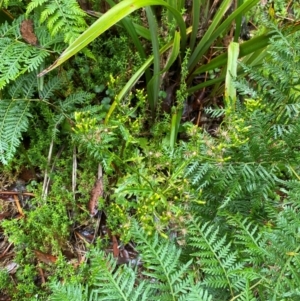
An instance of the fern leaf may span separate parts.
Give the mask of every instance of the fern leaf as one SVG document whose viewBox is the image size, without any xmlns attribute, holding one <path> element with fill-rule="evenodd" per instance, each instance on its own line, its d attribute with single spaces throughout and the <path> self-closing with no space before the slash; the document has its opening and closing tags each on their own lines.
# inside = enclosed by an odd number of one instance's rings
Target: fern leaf
<svg viewBox="0 0 300 301">
<path fill-rule="evenodd" d="M 266 252 L 268 252 L 268 257 L 266 257 L 266 264 L 270 269 L 265 270 L 266 278 L 270 280 L 273 284 L 272 295 L 270 293 L 270 300 L 282 300 L 286 296 L 290 295 L 290 300 L 295 300 L 299 298 L 300 276 L 299 278 L 300 262 L 299 258 L 300 250 L 300 245 L 299 232 L 300 226 L 298 208 L 288 207 L 283 210 L 283 211 L 278 217 L 276 223 L 276 228 L 270 233 L 264 233 L 268 242 L 266 246 Z"/>
<path fill-rule="evenodd" d="M 6 165 L 11 158 L 12 158 L 20 142 L 22 132 L 26 131 L 28 127 L 31 115 L 29 111 L 31 104 L 30 100 L 36 90 L 37 84 L 36 77 L 36 73 L 30 73 L 32 74 L 20 76 L 8 90 L 6 99 L 0 99 L 0 162 Z"/>
<path fill-rule="evenodd" d="M 51 295 L 49 300 L 52 301 L 88 301 L 88 289 L 86 288 L 84 289 L 82 285 L 78 284 L 70 284 L 66 285 L 56 284 L 51 284 L 50 287 L 52 291 L 52 295 Z"/>
<path fill-rule="evenodd" d="M 227 288 L 233 298 L 235 291 L 238 291 L 243 285 L 245 281 L 241 275 L 243 268 L 243 264 L 237 262 L 237 253 L 231 250 L 231 244 L 227 242 L 226 236 L 220 236 L 217 228 L 209 223 L 201 225 L 197 220 L 191 219 L 190 222 L 189 229 L 191 234 L 189 239 L 190 239 L 189 244 L 198 250 L 192 255 L 200 259 L 198 262 L 202 269 L 204 276 L 203 284 L 208 287 L 215 288 Z"/>
<path fill-rule="evenodd" d="M 211 295 L 205 290 L 201 287 L 201 283 L 199 283 L 195 285 L 193 284 L 191 284 L 190 289 L 191 287 L 191 291 L 182 296 L 177 300 L 180 301 L 211 301 L 213 300 Z"/>
<path fill-rule="evenodd" d="M 80 33 L 84 31 L 86 27 L 86 23 L 84 19 L 86 15 L 84 11 L 80 7 L 76 0 L 58 0 L 54 1 L 44 0 L 32 0 L 29 4 L 27 8 L 27 14 L 31 13 L 32 11 L 36 9 L 40 6 L 42 6 L 42 12 L 40 16 L 40 24 L 47 22 L 47 26 L 52 36 L 59 34 L 59 32 L 63 32 L 65 42 L 70 43 L 76 39 Z"/>
<path fill-rule="evenodd" d="M 21 133 L 27 130 L 28 126 L 28 120 L 31 116 L 29 112 L 30 102 L 28 101 L 0 100 L 0 160 L 3 164 L 7 164 L 8 162 L 13 156 L 20 142 L 21 137 Z"/>
<path fill-rule="evenodd" d="M 35 47 L 29 44 L 21 42 L 19 39 L 21 38 L 19 31 L 20 24 L 24 17 L 21 17 L 15 20 L 14 20 L 12 24 L 5 23 L 0 26 L 0 57 L 2 58 L 0 62 L 0 91 L 5 86 L 11 81 L 16 79 L 22 74 L 36 70 L 45 59 L 49 55 L 47 51 L 43 49 Z"/>
<path fill-rule="evenodd" d="M 152 293 L 152 287 L 144 281 L 141 281 L 137 286 L 136 283 L 137 279 L 134 270 L 127 266 L 117 267 L 115 259 L 111 256 L 106 256 L 104 252 L 94 252 L 92 255 L 92 271 L 94 271 L 94 275 L 92 275 L 94 286 L 90 296 L 90 300 L 108 300 L 141 301 L 148 301 Z"/>
<path fill-rule="evenodd" d="M 56 76 L 52 78 L 44 85 L 43 91 L 40 92 L 42 100 L 48 100 L 53 96 L 55 91 L 57 91 L 63 86 L 64 82 L 60 77 Z"/>
<path fill-rule="evenodd" d="M 88 103 L 88 101 L 92 99 L 95 96 L 92 94 L 87 92 L 81 91 L 74 93 L 69 96 L 63 101 L 60 102 L 60 108 L 65 112 L 74 112 L 76 109 L 76 105 L 81 104 Z"/>
<path fill-rule="evenodd" d="M 253 265 L 258 266 L 263 263 L 267 255 L 265 248 L 264 241 L 262 237 L 262 231 L 259 231 L 259 227 L 251 222 L 247 218 L 243 220 L 239 214 L 232 216 L 228 215 L 227 220 L 229 225 L 233 226 L 236 230 L 233 234 L 235 239 L 234 244 L 241 246 L 241 253 L 243 253 L 246 261 Z"/>
<path fill-rule="evenodd" d="M 249 284 L 249 281 L 248 280 L 245 288 L 245 289 L 239 296 L 237 300 L 238 301 L 257 301 L 257 300 L 254 296 Z"/>
<path fill-rule="evenodd" d="M 157 234 L 153 237 L 148 237 L 143 230 L 137 227 L 136 223 L 134 223 L 133 231 L 133 235 L 138 243 L 137 248 L 141 253 L 141 254 L 145 269 L 142 273 L 151 279 L 155 279 L 153 285 L 159 293 L 160 301 L 177 300 L 185 295 L 195 291 L 199 294 L 203 293 L 202 289 L 194 287 L 195 285 L 188 274 L 189 274 L 189 268 L 192 262 L 192 261 L 182 264 L 179 259 L 181 253 L 175 244 L 168 241 L 160 241 Z"/>
</svg>

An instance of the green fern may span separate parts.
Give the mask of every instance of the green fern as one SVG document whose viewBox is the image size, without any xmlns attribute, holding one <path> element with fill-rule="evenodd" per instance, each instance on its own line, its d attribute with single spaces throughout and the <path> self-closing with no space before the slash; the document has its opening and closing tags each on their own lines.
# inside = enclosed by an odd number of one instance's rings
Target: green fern
<svg viewBox="0 0 300 301">
<path fill-rule="evenodd" d="M 22 0 L 4 0 L 3 2 L 3 6 L 7 8 L 9 6 L 20 6 L 22 4 Z"/>
<path fill-rule="evenodd" d="M 29 76 L 22 76 L 12 85 L 8 91 L 9 99 L 1 99 L 0 102 L 0 160 L 3 164 L 7 164 L 8 162 L 13 156 L 20 142 L 22 132 L 27 130 L 29 123 L 29 118 L 31 117 L 30 110 L 31 103 L 30 100 L 37 87 L 36 73 L 33 73 Z"/>
<path fill-rule="evenodd" d="M 268 253 L 268 257 L 266 257 L 266 268 L 263 272 L 268 280 L 271 287 L 272 285 L 272 294 L 269 294 L 269 300 L 297 300 L 300 296 L 300 278 L 299 274 L 300 264 L 299 256 L 300 252 L 300 243 L 299 232 L 300 226 L 298 210 L 299 204 L 299 200 L 294 200 L 294 203 L 298 203 L 297 205 L 285 206 L 284 210 L 280 213 L 276 221 L 274 230 L 266 234 L 266 238 L 268 242 L 266 246 L 266 252 Z"/>
<path fill-rule="evenodd" d="M 78 285 L 73 284 L 75 285 L 70 284 L 66 286 L 54 283 L 53 282 L 50 286 L 50 287 L 53 293 L 50 300 L 53 301 L 87 301 L 92 299 L 88 299 L 88 292 L 87 288 L 85 289 L 82 285 L 78 284 Z"/>
<path fill-rule="evenodd" d="M 94 274 L 91 275 L 93 284 L 90 295 L 90 300 L 127 300 L 129 301 L 148 300 L 153 292 L 150 284 L 146 285 L 146 281 L 138 281 L 135 270 L 127 266 L 123 266 L 117 267 L 117 261 L 111 256 L 106 256 L 104 252 L 94 251 L 91 255 L 91 261 L 92 263 L 91 270 Z"/>
<path fill-rule="evenodd" d="M 189 165 L 186 171 L 186 176 L 195 188 L 202 192 L 202 198 L 207 202 L 207 206 L 203 208 L 203 214 L 209 216 L 209 211 L 216 212 L 218 207 L 226 208 L 233 212 L 238 212 L 245 216 L 249 213 L 264 215 L 264 204 L 271 198 L 276 198 L 276 190 L 281 179 L 286 179 L 286 175 L 292 175 L 290 167 L 298 169 L 299 159 L 296 146 L 300 143 L 300 129 L 298 120 L 300 109 L 299 76 L 300 64 L 299 60 L 300 52 L 297 43 L 300 33 L 295 33 L 283 38 L 279 30 L 275 28 L 273 32 L 277 33 L 269 49 L 269 55 L 265 61 L 262 68 L 255 69 L 244 66 L 249 75 L 249 82 L 241 81 L 236 84 L 241 94 L 245 95 L 243 100 L 239 103 L 235 112 L 225 118 L 223 123 L 217 131 L 218 139 L 212 138 L 203 133 L 199 134 L 199 145 L 194 149 L 197 153 L 197 159 Z"/>
<path fill-rule="evenodd" d="M 249 282 L 247 282 L 245 287 L 245 291 L 240 294 L 239 295 L 237 299 L 235 300 L 240 301 L 257 301 L 257 300 L 256 296 L 255 298 L 253 292 L 250 286 Z"/>
<path fill-rule="evenodd" d="M 63 32 L 64 38 L 65 43 L 70 43 L 74 41 L 86 28 L 86 23 L 84 18 L 86 15 L 84 11 L 80 7 L 77 1 L 73 0 L 59 0 L 55 1 L 43 0 L 32 0 L 27 7 L 27 15 L 39 7 L 41 7 L 40 20 L 41 24 L 47 21 L 47 26 L 52 36 L 56 36 L 58 33 Z"/>
<path fill-rule="evenodd" d="M 56 137 L 58 126 L 64 123 L 67 118 L 68 121 L 74 118 L 73 114 L 77 107 L 88 103 L 93 97 L 93 94 L 81 91 L 75 92 L 62 100 L 55 94 L 67 83 L 59 77 L 55 76 L 45 83 L 42 91 L 39 91 L 39 98 L 35 98 L 38 93 L 38 87 L 37 72 L 32 73 L 22 75 L 11 84 L 2 91 L 2 98 L 0 101 L 0 162 L 7 164 L 13 157 L 20 142 L 22 137 L 22 133 L 27 131 L 29 126 L 29 120 L 31 116 L 31 110 L 33 106 L 40 105 L 41 112 L 43 116 L 47 121 L 48 127 L 52 133 L 52 138 Z M 52 105 L 51 109 L 48 104 L 51 100 Z"/>
<path fill-rule="evenodd" d="M 131 266 L 117 266 L 116 260 L 110 255 L 106 255 L 101 251 L 93 250 L 90 255 L 90 259 L 91 265 L 89 269 L 90 273 L 89 278 L 89 300 L 119 300 L 138 301 L 143 300 L 147 301 L 153 300 L 168 301 L 166 300 L 179 301 L 211 301 L 212 297 L 201 287 L 200 283 L 195 284 L 195 277 L 190 269 L 192 261 L 185 263 L 181 263 L 180 258 L 180 251 L 174 243 L 164 239 L 160 238 L 156 235 L 152 237 L 147 236 L 134 222 L 133 235 L 137 243 L 137 248 L 140 252 L 142 267 L 142 274 L 138 273 L 138 269 Z M 53 294 L 49 299 L 53 301 L 68 295 L 72 296 L 74 292 L 79 289 L 83 290 L 82 286 L 56 284 L 53 286 L 54 290 Z M 80 297 L 83 292 L 77 293 Z"/>
<path fill-rule="evenodd" d="M 28 118 L 31 116 L 29 112 L 30 102 L 26 101 L 19 102 L 10 100 L 0 100 L 0 116 L 2 117 L 0 123 L 0 160 L 3 164 L 7 164 L 8 162 L 13 156 L 19 143 L 20 143 L 21 133 L 27 130 L 28 124 Z"/>
<path fill-rule="evenodd" d="M 263 236 L 264 230 L 261 225 L 261 229 L 257 223 L 256 225 L 252 222 L 250 222 L 248 218 L 243 219 L 241 215 L 237 214 L 235 215 L 231 215 L 226 212 L 222 214 L 227 217 L 226 219 L 228 224 L 234 229 L 231 234 L 235 245 L 238 246 L 239 252 L 239 258 L 243 258 L 247 263 L 255 267 L 260 267 L 264 263 L 265 259 L 268 255 L 265 249 L 265 240 Z"/>
<path fill-rule="evenodd" d="M 248 281 L 253 281 L 258 278 L 258 275 L 253 271 L 246 270 L 246 262 L 238 255 L 237 250 L 233 250 L 232 243 L 228 241 L 226 235 L 221 235 L 220 231 L 216 226 L 211 223 L 206 223 L 202 224 L 193 218 L 190 218 L 189 225 L 189 236 L 188 245 L 192 246 L 195 250 L 191 255 L 198 258 L 197 263 L 203 274 L 203 284 L 204 288 L 212 290 L 219 300 L 226 300 L 230 297 L 234 297 L 244 289 Z"/>
<path fill-rule="evenodd" d="M 162 241 L 158 239 L 157 233 L 152 239 L 146 235 L 146 233 L 136 227 L 133 232 L 133 236 L 138 243 L 137 248 L 141 253 L 143 264 L 144 262 L 144 269 L 143 274 L 151 279 L 155 279 L 153 286 L 159 293 L 159 299 L 162 301 L 174 301 L 180 298 L 183 300 L 190 300 L 185 296 L 190 294 L 192 290 L 195 290 L 194 280 L 189 269 L 193 261 L 191 260 L 184 264 L 180 264 L 180 251 L 175 244 Z M 202 288 L 198 293 L 202 294 Z"/>
<path fill-rule="evenodd" d="M 27 72 L 31 72 L 38 69 L 38 68 L 49 54 L 45 49 L 38 48 L 31 45 L 23 42 L 20 33 L 20 25 L 23 19 L 22 17 L 15 20 L 10 25 L 6 22 L 0 26 L 0 54 L 1 58 L 0 65 L 0 90 L 4 88 L 9 82 L 15 80 L 22 74 Z"/>
</svg>

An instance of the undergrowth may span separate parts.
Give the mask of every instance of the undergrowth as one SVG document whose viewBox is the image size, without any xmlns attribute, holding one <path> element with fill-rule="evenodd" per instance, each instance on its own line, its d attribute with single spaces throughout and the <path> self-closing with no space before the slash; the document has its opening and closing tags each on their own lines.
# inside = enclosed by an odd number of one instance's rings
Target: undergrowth
<svg viewBox="0 0 300 301">
<path fill-rule="evenodd" d="M 75 1 L 57 1 L 50 4 L 46 1 L 29 1 L 26 14 L 0 25 L 0 53 L 4 58 L 0 75 L 0 162 L 17 171 L 25 166 L 43 173 L 47 181 L 33 181 L 27 186 L 36 196 L 32 199 L 23 199 L 23 216 L 1 221 L 1 228 L 15 248 L 17 269 L 14 284 L 5 269 L 0 269 L 0 289 L 5 293 L 11 293 L 13 300 L 87 300 L 225 300 L 296 300 L 300 297 L 299 258 L 299 144 L 300 131 L 299 120 L 299 33 L 282 32 L 271 22 L 266 23 L 273 35 L 263 65 L 256 68 L 241 64 L 248 76 L 244 79 L 238 79 L 235 84 L 239 94 L 238 105 L 225 116 L 223 108 L 208 108 L 205 112 L 223 119 L 212 135 L 188 121 L 173 129 L 172 116 L 161 108 L 167 93 L 162 93 L 156 116 L 152 116 L 142 81 L 120 101 L 115 98 L 142 59 L 131 50 L 130 40 L 122 30 L 117 37 L 111 36 L 94 41 L 90 48 L 44 79 L 36 76 L 56 53 L 60 52 L 84 30 L 88 19 Z M 87 253 L 80 264 L 68 262 L 65 255 L 70 248 L 73 232 L 83 224 L 96 224 L 96 219 L 91 218 L 87 206 L 99 165 L 103 172 L 104 192 L 97 204 L 112 235 L 133 246 L 138 256 L 121 265 L 106 250 L 105 239 L 94 239 L 95 246 L 86 244 Z M 177 103 L 173 103 L 172 115 L 181 114 L 187 95 L 186 79 L 187 75 L 183 62 Z M 32 18 L 39 45 L 27 44 L 19 29 L 26 16 Z M 42 269 L 48 281 L 42 285 L 37 279 Z M 47 261 L 36 263 L 36 257 L 48 254 Z M 109 119 L 105 119 L 113 103 L 117 104 Z M 17 6 L 13 1 L 4 1 L 6 5 Z M 76 169 L 77 183 L 71 177 Z M 186 51 L 186 63 L 190 52 Z M 181 139 L 176 141 L 178 131 Z"/>
</svg>

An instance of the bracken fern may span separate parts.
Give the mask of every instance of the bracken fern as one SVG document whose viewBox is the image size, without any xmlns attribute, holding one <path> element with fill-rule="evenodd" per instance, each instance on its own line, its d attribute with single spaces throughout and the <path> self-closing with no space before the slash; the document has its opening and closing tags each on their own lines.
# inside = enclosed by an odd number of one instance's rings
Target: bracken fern
<svg viewBox="0 0 300 301">
<path fill-rule="evenodd" d="M 32 0 L 27 7 L 27 14 L 29 14 L 33 11 L 39 7 L 41 7 L 40 19 L 40 23 L 47 22 L 47 26 L 52 36 L 56 36 L 59 32 L 63 32 L 64 36 L 64 41 L 67 43 L 71 43 L 84 31 L 86 27 L 86 23 L 84 18 L 86 15 L 84 11 L 80 8 L 78 2 L 74 0 L 58 0 L 54 1 L 44 0 Z"/>
</svg>

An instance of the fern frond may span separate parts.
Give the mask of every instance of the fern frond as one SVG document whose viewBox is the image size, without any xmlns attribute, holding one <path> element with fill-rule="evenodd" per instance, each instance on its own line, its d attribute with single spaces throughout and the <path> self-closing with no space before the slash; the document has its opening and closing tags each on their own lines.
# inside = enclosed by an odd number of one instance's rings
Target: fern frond
<svg viewBox="0 0 300 301">
<path fill-rule="evenodd" d="M 63 101 L 59 101 L 59 106 L 62 111 L 70 113 L 72 112 L 73 113 L 76 109 L 76 105 L 81 104 L 87 103 L 95 96 L 92 94 L 87 92 L 81 91 L 73 93 L 64 100 Z"/>
<path fill-rule="evenodd" d="M 21 137 L 21 133 L 27 130 L 29 121 L 28 119 L 32 116 L 29 112 L 30 102 L 25 100 L 24 101 L 6 100 L 0 100 L 0 160 L 3 164 L 7 164 L 9 160 L 11 160 L 20 142 Z"/>
<path fill-rule="evenodd" d="M 15 80 L 13 84 L 9 86 L 7 90 L 9 97 L 13 100 L 25 100 L 29 101 L 32 97 L 33 98 L 37 88 L 36 72 L 32 72 L 32 73 L 20 76 L 17 80 Z"/>
<path fill-rule="evenodd" d="M 40 6 L 42 6 L 42 12 L 40 15 L 40 23 L 47 22 L 47 26 L 52 36 L 56 36 L 59 32 L 63 32 L 65 42 L 70 43 L 74 41 L 86 28 L 86 23 L 84 19 L 86 15 L 84 11 L 80 7 L 77 1 L 73 0 L 59 0 L 55 1 L 43 0 L 32 0 L 29 4 L 27 8 L 27 14 L 31 13 L 34 10 Z"/>
<path fill-rule="evenodd" d="M 233 251 L 231 243 L 227 241 L 226 235 L 219 234 L 219 230 L 213 224 L 207 223 L 202 224 L 197 219 L 191 218 L 188 223 L 188 228 L 190 232 L 188 243 L 191 246 L 196 250 L 192 255 L 198 258 L 197 262 L 201 268 L 204 275 L 203 282 L 203 286 L 206 288 L 221 289 L 225 289 L 230 293 L 227 297 L 224 295 L 222 300 L 227 300 L 226 298 L 230 296 L 234 297 L 236 292 L 238 292 L 245 287 L 247 279 L 252 281 L 255 277 L 254 273 L 245 273 L 243 272 L 245 265 L 243 261 L 238 261 L 238 256 L 237 251 Z"/>
<path fill-rule="evenodd" d="M 270 296 L 270 300 L 285 300 L 286 296 L 290 296 L 288 300 L 296 300 L 300 296 L 299 286 L 300 288 L 300 275 L 299 277 L 300 263 L 299 257 L 300 251 L 300 238 L 299 234 L 300 224 L 298 210 L 288 205 L 278 216 L 275 229 L 269 233 L 266 233 L 265 236 L 268 242 L 266 246 L 266 252 L 268 252 L 268 256 L 265 263 L 268 268 L 264 271 L 267 279 L 272 283 L 273 288 Z"/>
<path fill-rule="evenodd" d="M 196 285 L 191 285 L 191 291 L 182 296 L 177 300 L 180 301 L 211 301 L 213 300 L 212 297 L 207 290 L 204 290 L 202 286 L 201 288 L 201 283 L 197 283 Z"/>
<path fill-rule="evenodd" d="M 241 293 L 237 299 L 237 301 L 257 301 L 257 298 L 254 297 L 253 292 L 250 286 L 249 281 L 247 281 L 245 288 L 245 290 Z"/>
<path fill-rule="evenodd" d="M 38 68 L 48 55 L 47 51 L 43 49 L 35 47 L 29 44 L 20 41 L 21 37 L 19 31 L 20 26 L 23 16 L 13 21 L 11 25 L 6 22 L 0 26 L 0 57 L 2 58 L 0 62 L 0 89 L 7 85 L 10 81 L 14 80 L 26 72 L 30 72 L 38 69 Z"/>
<path fill-rule="evenodd" d="M 88 289 L 79 284 L 74 284 L 62 285 L 59 283 L 52 283 L 50 286 L 52 293 L 49 300 L 52 301 L 88 301 Z"/>
<path fill-rule="evenodd" d="M 252 222 L 250 222 L 248 218 L 243 219 L 241 215 L 237 214 L 233 215 L 228 214 L 227 220 L 228 224 L 232 226 L 235 230 L 232 234 L 234 237 L 234 244 L 240 246 L 240 255 L 242 252 L 245 261 L 257 267 L 264 262 L 265 258 L 267 255 L 265 248 L 265 243 L 262 237 L 262 232 L 264 231 L 260 231 L 259 227 Z"/>
<path fill-rule="evenodd" d="M 134 223 L 133 231 L 133 235 L 138 244 L 137 245 L 137 249 L 141 252 L 142 260 L 144 264 L 144 269 L 143 274 L 151 279 L 155 279 L 153 285 L 157 291 L 160 301 L 177 300 L 188 300 L 183 297 L 187 294 L 193 295 L 197 294 L 209 300 L 209 298 L 200 287 L 196 287 L 192 279 L 189 274 L 190 273 L 189 268 L 192 263 L 191 259 L 188 263 L 181 263 L 179 259 L 180 257 L 180 251 L 175 244 L 168 241 L 159 239 L 157 233 L 152 237 L 147 236 L 145 232 Z"/>
<path fill-rule="evenodd" d="M 6 99 L 0 99 L 0 160 L 3 164 L 7 164 L 8 162 L 13 156 L 20 142 L 22 132 L 27 130 L 29 123 L 31 102 L 30 101 L 36 91 L 37 87 L 36 73 L 34 72 L 30 74 L 21 76 L 5 91 Z"/>
<path fill-rule="evenodd" d="M 43 90 L 40 93 L 40 97 L 44 100 L 48 100 L 53 96 L 55 91 L 57 91 L 63 86 L 64 82 L 64 80 L 60 77 L 56 76 L 52 78 L 44 85 L 44 86 Z"/>
<path fill-rule="evenodd" d="M 6 39 L 0 38 L 0 56 L 6 59 L 2 59 L 0 63 L 0 90 L 7 84 L 11 81 L 16 79 L 17 77 L 26 72 L 36 70 L 48 55 L 48 54 L 45 50 L 39 49 L 28 44 L 17 42 L 10 39 Z"/>
<path fill-rule="evenodd" d="M 152 286 L 145 281 L 141 281 L 136 284 L 138 280 L 135 271 L 131 268 L 127 266 L 123 266 L 117 267 L 116 260 L 110 255 L 106 256 L 104 252 L 100 252 L 96 251 L 91 254 L 92 265 L 91 270 L 93 271 L 92 278 L 93 287 L 90 296 L 90 300 L 112 300 L 141 301 L 139 300 L 147 301 L 153 293 Z"/>
</svg>

